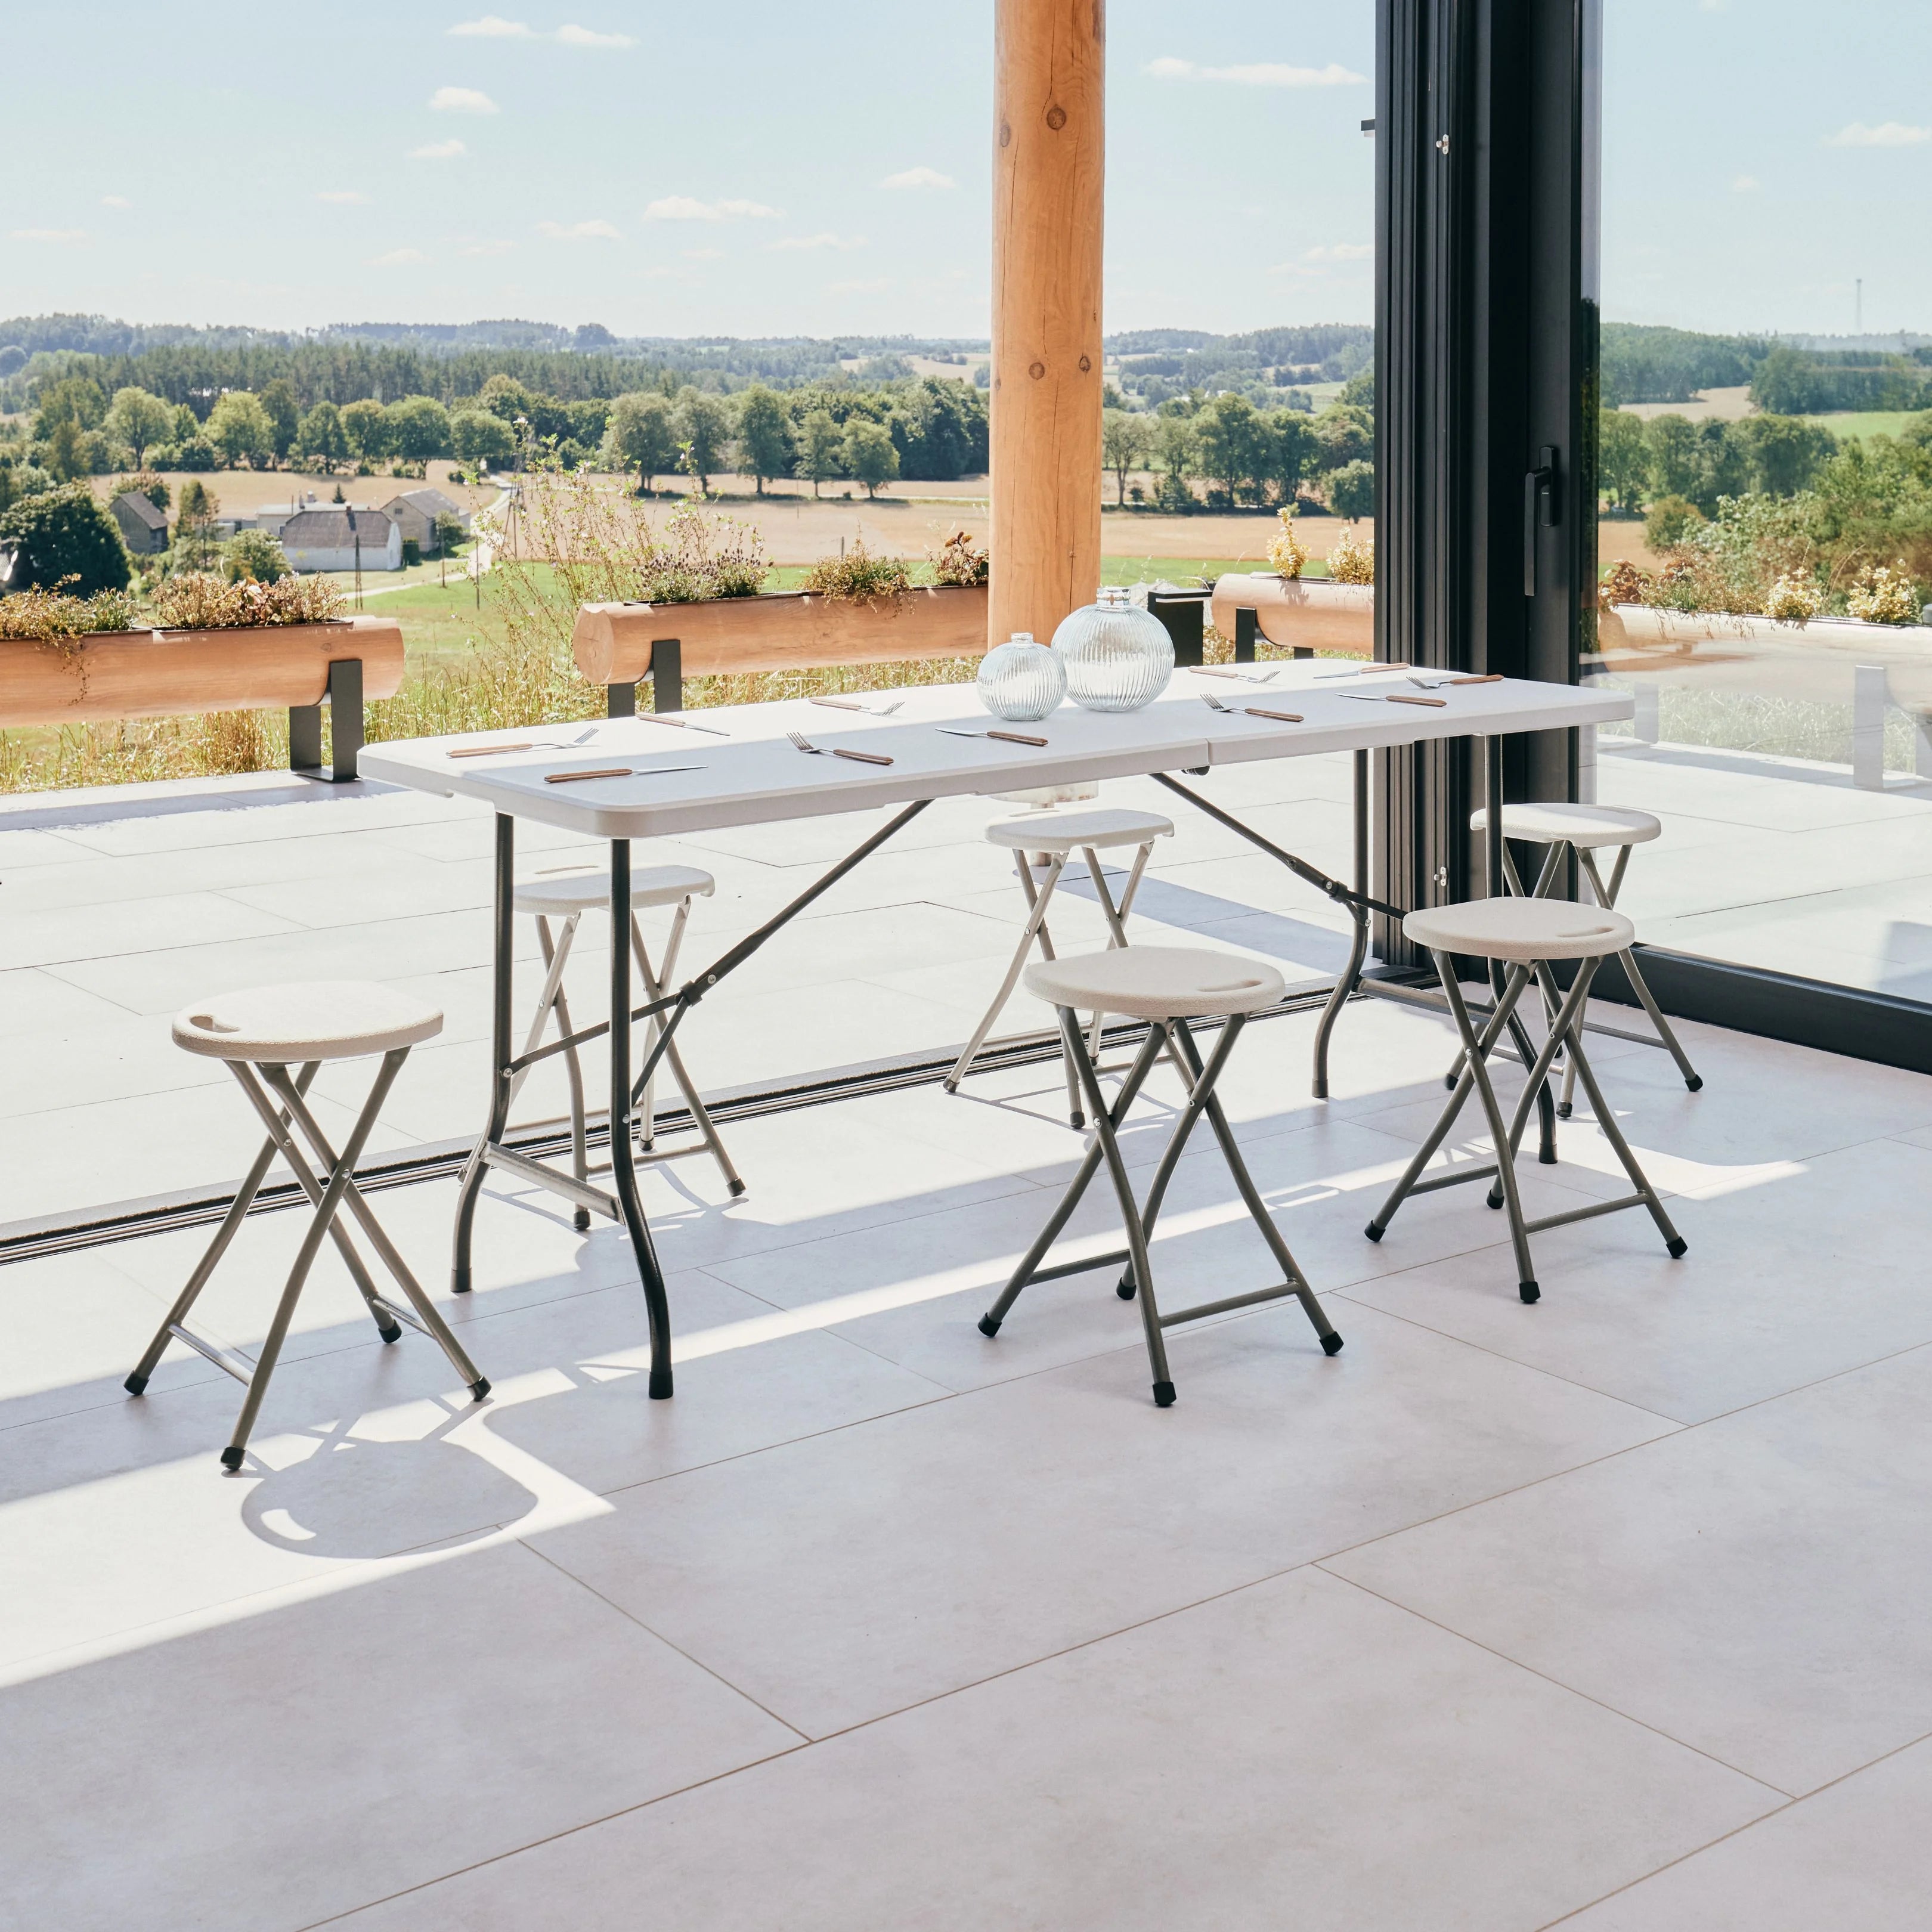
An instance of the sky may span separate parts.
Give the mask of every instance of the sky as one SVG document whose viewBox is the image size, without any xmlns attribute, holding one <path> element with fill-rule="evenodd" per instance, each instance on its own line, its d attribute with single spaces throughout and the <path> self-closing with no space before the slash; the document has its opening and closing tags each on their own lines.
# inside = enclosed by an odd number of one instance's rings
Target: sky
<svg viewBox="0 0 1932 1932">
<path fill-rule="evenodd" d="M 0 215 L 0 314 L 92 310 L 130 319 L 305 328 L 356 320 L 453 321 L 509 316 L 649 334 L 984 335 L 988 323 L 992 0 L 713 0 L 710 6 L 559 0 L 553 10 L 404 0 L 382 11 L 97 2 L 22 9 L 8 26 L 10 168 Z M 1931 329 L 1932 5 L 1875 0 L 1604 0 L 1604 298 L 1610 316 L 1702 328 L 1850 332 L 1861 276 L 1867 330 Z M 1107 327 L 1228 329 L 1371 316 L 1372 159 L 1372 0 L 1110 0 Z"/>
</svg>

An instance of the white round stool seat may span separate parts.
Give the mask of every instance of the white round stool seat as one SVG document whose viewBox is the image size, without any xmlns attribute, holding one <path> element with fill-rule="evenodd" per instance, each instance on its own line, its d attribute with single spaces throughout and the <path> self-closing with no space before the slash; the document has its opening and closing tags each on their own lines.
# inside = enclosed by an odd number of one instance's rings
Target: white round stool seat
<svg viewBox="0 0 1932 1932">
<path fill-rule="evenodd" d="M 1502 826 L 1506 838 L 1524 842 L 1546 844 L 1566 843 L 1580 849 L 1624 847 L 1654 840 L 1661 834 L 1661 822 L 1652 814 L 1638 810 L 1561 802 L 1526 802 L 1504 805 L 1502 810 Z M 1480 808 L 1471 816 L 1472 829 L 1480 831 L 1487 829 L 1487 811 Z"/>
<path fill-rule="evenodd" d="M 254 1063 L 297 1064 L 384 1054 L 436 1036 L 443 1028 L 442 1011 L 418 998 L 382 983 L 356 981 L 323 981 L 247 988 L 222 994 L 182 1010 L 172 1024 L 174 1043 L 189 1052 L 222 1060 Z"/>
<path fill-rule="evenodd" d="M 1150 1019 L 1177 1019 L 1250 1014 L 1282 999 L 1286 987 L 1280 974 L 1267 964 L 1244 957 L 1207 949 L 1130 946 L 1100 952 L 1034 963 L 1025 971 L 1024 986 L 1036 997 L 1056 1006 Z"/>
<path fill-rule="evenodd" d="M 524 880 L 516 884 L 513 904 L 516 912 L 566 918 L 572 914 L 608 907 L 610 883 L 608 871 L 588 870 L 553 877 Z M 710 896 L 716 890 L 713 876 L 699 868 L 678 866 L 634 868 L 632 877 L 632 902 L 634 910 L 680 902 L 687 897 Z"/>
<path fill-rule="evenodd" d="M 1507 896 L 1487 898 L 1410 913 L 1402 923 L 1406 939 L 1435 951 L 1525 964 L 1540 961 L 1594 958 L 1624 951 L 1635 942 L 1635 928 L 1628 917 L 1612 910 L 1557 900 Z"/>
<path fill-rule="evenodd" d="M 987 826 L 984 835 L 988 842 L 1007 849 L 1063 855 L 1082 848 L 1101 849 L 1121 845 L 1138 845 L 1174 834 L 1173 821 L 1158 814 L 1124 808 L 1098 808 L 1089 810 L 1038 814 L 996 820 Z"/>
</svg>

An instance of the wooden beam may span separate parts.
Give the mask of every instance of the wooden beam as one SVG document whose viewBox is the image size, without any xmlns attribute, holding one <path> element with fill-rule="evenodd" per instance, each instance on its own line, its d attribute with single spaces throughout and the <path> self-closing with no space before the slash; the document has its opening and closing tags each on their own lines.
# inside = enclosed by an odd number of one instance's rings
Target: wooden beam
<svg viewBox="0 0 1932 1932">
<path fill-rule="evenodd" d="M 997 0 L 991 436 L 992 558 L 989 643 L 1022 629 L 1046 640 L 1070 610 L 1093 601 L 1100 569 L 1105 0 Z"/>
</svg>

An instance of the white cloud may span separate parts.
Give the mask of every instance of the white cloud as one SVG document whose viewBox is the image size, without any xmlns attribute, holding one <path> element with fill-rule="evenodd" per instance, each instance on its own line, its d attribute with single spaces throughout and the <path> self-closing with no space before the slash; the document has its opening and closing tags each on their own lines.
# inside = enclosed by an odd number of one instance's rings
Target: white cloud
<svg viewBox="0 0 1932 1932">
<path fill-rule="evenodd" d="M 568 225 L 548 220 L 538 224 L 536 232 L 553 238 L 570 239 L 598 238 L 615 240 L 622 239 L 619 230 L 607 220 L 588 218 Z"/>
<path fill-rule="evenodd" d="M 1373 245 L 1370 243 L 1320 244 L 1307 250 L 1306 259 L 1311 261 L 1322 262 L 1354 261 L 1373 258 Z"/>
<path fill-rule="evenodd" d="M 879 278 L 875 279 L 844 280 L 826 285 L 826 292 L 837 294 L 846 293 L 875 292 L 884 290 L 891 286 L 890 278 Z"/>
<path fill-rule="evenodd" d="M 101 197 L 101 206 L 120 209 L 128 209 L 134 205 L 128 198 L 117 195 L 107 195 Z"/>
<path fill-rule="evenodd" d="M 1148 63 L 1144 70 L 1151 77 L 1166 80 L 1203 80 L 1260 86 L 1294 88 L 1365 85 L 1368 77 L 1333 62 L 1319 69 L 1276 63 L 1204 67 L 1190 61 L 1173 57 L 1162 57 Z"/>
<path fill-rule="evenodd" d="M 437 88 L 428 104 L 433 111 L 492 115 L 500 112 L 496 105 L 487 94 L 476 89 L 447 86 Z"/>
<path fill-rule="evenodd" d="M 371 260 L 370 266 L 400 266 L 426 263 L 429 258 L 422 251 L 410 248 L 403 248 L 391 250 Z"/>
<path fill-rule="evenodd" d="M 464 157 L 468 152 L 465 143 L 460 140 L 452 139 L 441 142 L 424 144 L 410 151 L 408 158 L 415 160 L 448 160 Z"/>
<path fill-rule="evenodd" d="M 80 242 L 87 239 L 87 231 L 80 229 L 26 228 L 10 230 L 11 239 L 37 243 L 58 244 Z"/>
<path fill-rule="evenodd" d="M 1874 126 L 1854 122 L 1826 139 L 1826 145 L 1843 147 L 1886 148 L 1915 146 L 1932 142 L 1932 128 L 1888 122 Z"/>
<path fill-rule="evenodd" d="M 460 23 L 447 30 L 453 36 L 532 41 L 547 39 L 568 46 L 610 49 L 628 48 L 638 44 L 633 37 L 626 34 L 601 32 L 573 23 L 566 23 L 551 34 L 542 33 L 522 22 L 509 20 L 493 15 L 486 15 L 478 20 Z"/>
<path fill-rule="evenodd" d="M 842 237 L 830 231 L 810 236 L 784 237 L 766 245 L 773 251 L 797 251 L 822 250 L 848 250 L 867 246 L 865 237 Z"/>
<path fill-rule="evenodd" d="M 1761 188 L 1762 184 L 1757 178 L 1748 174 L 1743 174 L 1736 177 L 1731 184 L 1732 192 L 1742 193 L 1756 192 Z"/>
<path fill-rule="evenodd" d="M 320 202 L 340 205 L 366 205 L 370 200 L 367 195 L 356 190 L 319 191 L 314 198 Z"/>
<path fill-rule="evenodd" d="M 498 256 L 510 251 L 514 244 L 506 240 L 493 240 L 467 245 L 458 249 L 458 253 L 464 257 L 484 257 Z"/>
<path fill-rule="evenodd" d="M 900 190 L 932 189 L 950 190 L 957 185 L 952 178 L 931 166 L 920 165 L 886 176 L 879 185 L 887 189 Z"/>
<path fill-rule="evenodd" d="M 688 196 L 670 196 L 653 201 L 644 211 L 646 220 L 697 220 L 715 222 L 736 219 L 780 219 L 781 211 L 756 202 L 742 199 L 728 199 L 708 203 Z"/>
<path fill-rule="evenodd" d="M 684 259 L 693 261 L 708 261 L 725 259 L 726 251 L 718 248 L 706 246 L 680 251 Z"/>
</svg>

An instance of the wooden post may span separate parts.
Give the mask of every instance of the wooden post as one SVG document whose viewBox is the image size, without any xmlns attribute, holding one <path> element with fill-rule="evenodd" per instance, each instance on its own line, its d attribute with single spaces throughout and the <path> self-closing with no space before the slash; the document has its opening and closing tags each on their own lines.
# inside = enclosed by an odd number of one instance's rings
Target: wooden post
<svg viewBox="0 0 1932 1932">
<path fill-rule="evenodd" d="M 1070 610 L 1093 602 L 1100 571 L 1105 0 L 997 0 L 994 191 L 991 411 L 992 583 L 988 642 L 1025 630 L 1045 641 Z"/>
</svg>

